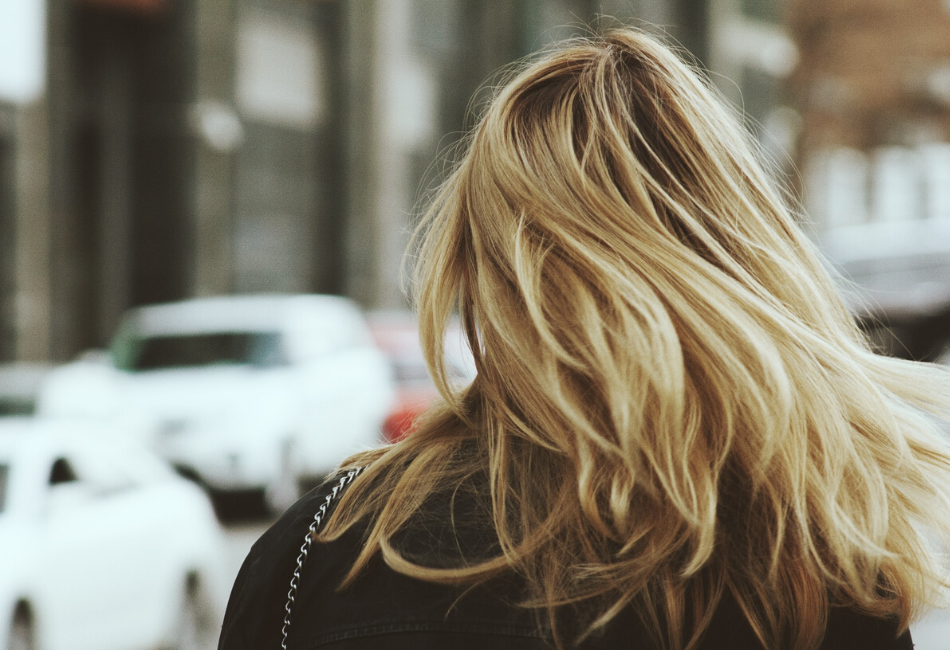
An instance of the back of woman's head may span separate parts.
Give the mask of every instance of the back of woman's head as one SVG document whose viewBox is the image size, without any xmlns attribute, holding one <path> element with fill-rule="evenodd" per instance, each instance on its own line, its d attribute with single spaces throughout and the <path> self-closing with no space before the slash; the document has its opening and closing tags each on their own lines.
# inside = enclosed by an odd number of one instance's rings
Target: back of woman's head
<svg viewBox="0 0 950 650">
<path fill-rule="evenodd" d="M 381 549 L 397 569 L 432 579 L 465 580 L 511 566 L 529 578 L 533 605 L 547 608 L 558 631 L 558 612 L 569 610 L 584 623 L 573 634 L 594 631 L 629 603 L 671 648 L 693 643 L 725 590 L 732 594 L 767 647 L 813 648 L 821 638 L 830 602 L 908 621 L 914 607 L 932 597 L 938 580 L 918 525 L 946 509 L 950 463 L 921 408 L 936 409 L 950 398 L 946 377 L 938 371 L 872 354 L 735 117 L 704 81 L 663 44 L 642 33 L 628 30 L 574 42 L 541 56 L 497 92 L 423 223 L 415 287 L 424 349 L 447 403 L 402 445 L 375 454 L 376 498 L 361 502 L 381 513 L 366 553 Z M 436 571 L 404 559 L 389 541 L 426 498 L 478 470 L 489 476 L 492 521 L 505 561 Z M 473 384 L 460 392 L 448 383 L 442 359 L 444 322 L 457 309 L 468 335 L 479 372 Z M 462 444 L 475 444 L 478 453 L 458 453 Z"/>
</svg>

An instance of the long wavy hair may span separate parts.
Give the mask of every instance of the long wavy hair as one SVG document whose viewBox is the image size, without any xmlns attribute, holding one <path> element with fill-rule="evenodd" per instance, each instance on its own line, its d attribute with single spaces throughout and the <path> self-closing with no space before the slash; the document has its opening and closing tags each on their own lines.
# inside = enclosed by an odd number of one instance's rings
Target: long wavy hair
<svg viewBox="0 0 950 650">
<path fill-rule="evenodd" d="M 809 240 L 799 230 L 791 203 L 766 172 L 754 145 L 732 112 L 705 80 L 657 39 L 635 30 L 618 30 L 596 38 L 570 41 L 526 64 L 497 91 L 421 224 L 414 289 L 425 356 L 444 399 L 407 440 L 353 457 L 347 464 L 370 466 L 345 496 L 322 537 L 332 540 L 359 521 L 371 521 L 363 550 L 346 580 L 351 582 L 377 553 L 395 570 L 424 580 L 468 584 L 513 571 L 529 585 L 524 604 L 542 613 L 560 647 L 570 646 L 622 613 L 639 615 L 663 648 L 694 648 L 721 599 L 730 594 L 766 648 L 812 649 L 820 645 L 830 608 L 840 606 L 898 620 L 902 630 L 924 604 L 935 602 L 947 575 L 932 541 L 950 538 L 950 457 L 932 416 L 947 418 L 950 392 L 947 374 L 937 368 L 876 355 L 852 320 Z M 438 494 L 453 494 L 482 476 L 485 524 L 497 538 L 495 553 L 444 566 L 422 561 L 400 549 L 400 535 L 418 525 L 426 502 Z M 477 362 L 477 378 L 466 388 L 451 384 L 443 357 L 445 323 L 457 312 Z M 437 524 L 450 531 L 460 523 L 449 514 Z"/>
</svg>

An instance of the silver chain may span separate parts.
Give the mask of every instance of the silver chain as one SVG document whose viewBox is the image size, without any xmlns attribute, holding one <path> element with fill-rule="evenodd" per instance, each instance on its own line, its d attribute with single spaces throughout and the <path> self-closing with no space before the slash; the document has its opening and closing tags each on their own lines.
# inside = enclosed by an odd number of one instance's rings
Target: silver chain
<svg viewBox="0 0 950 650">
<path fill-rule="evenodd" d="M 295 601 L 301 576 L 301 570 L 308 557 L 314 536 L 325 520 L 329 507 L 344 488 L 348 485 L 362 472 L 363 468 L 361 467 L 349 471 L 339 479 L 318 509 L 311 523 L 297 559 L 296 566 L 291 579 L 285 608 L 286 612 L 282 629 L 281 649 L 287 650 L 287 641 L 289 632 L 292 607 Z"/>
</svg>

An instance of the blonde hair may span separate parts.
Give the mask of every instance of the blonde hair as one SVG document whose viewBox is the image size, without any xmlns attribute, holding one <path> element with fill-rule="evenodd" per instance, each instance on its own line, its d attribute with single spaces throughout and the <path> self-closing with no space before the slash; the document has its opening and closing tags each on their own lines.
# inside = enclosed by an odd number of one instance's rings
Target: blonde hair
<svg viewBox="0 0 950 650">
<path fill-rule="evenodd" d="M 766 648 L 812 649 L 820 645 L 831 606 L 845 606 L 907 625 L 919 606 L 935 601 L 945 576 L 927 537 L 935 531 L 946 539 L 950 497 L 950 457 L 927 412 L 947 416 L 950 392 L 947 375 L 933 367 L 874 355 L 841 302 L 830 278 L 735 117 L 704 80 L 659 41 L 636 30 L 619 30 L 598 38 L 572 41 L 532 62 L 497 92 L 423 222 L 415 289 L 424 353 L 445 400 L 404 442 L 349 459 L 370 469 L 350 489 L 323 535 L 329 540 L 369 516 L 367 542 L 348 579 L 352 580 L 378 552 L 397 571 L 431 581 L 470 583 L 513 570 L 527 578 L 528 605 L 546 613 L 561 647 L 596 631 L 631 604 L 662 646 L 693 648 L 725 593 L 731 594 Z M 498 555 L 452 566 L 433 566 L 403 554 L 395 538 L 414 524 L 428 498 L 455 490 L 474 475 L 484 475 L 491 494 L 484 518 L 498 538 Z M 446 320 L 458 311 L 479 371 L 472 385 L 459 390 L 447 379 L 442 344 Z"/>
</svg>

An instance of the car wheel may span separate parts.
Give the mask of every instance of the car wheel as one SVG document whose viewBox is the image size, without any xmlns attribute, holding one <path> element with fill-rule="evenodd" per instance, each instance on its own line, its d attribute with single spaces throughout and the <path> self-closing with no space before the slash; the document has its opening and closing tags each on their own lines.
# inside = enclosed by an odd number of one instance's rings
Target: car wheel
<svg viewBox="0 0 950 650">
<path fill-rule="evenodd" d="M 214 646 L 215 627 L 212 614 L 208 605 L 202 594 L 197 576 L 191 575 L 186 581 L 184 593 L 181 602 L 177 628 L 174 643 L 171 650 L 211 650 Z"/>
<path fill-rule="evenodd" d="M 7 645 L 7 650 L 36 650 L 36 645 L 35 632 L 32 619 L 28 611 L 24 608 L 19 608 L 12 618 Z"/>
<path fill-rule="evenodd" d="M 273 514 L 278 515 L 282 513 L 297 501 L 301 495 L 300 488 L 300 465 L 297 445 L 291 440 L 287 440 L 281 445 L 281 459 L 279 475 L 266 489 L 264 494 L 266 506 Z"/>
</svg>

